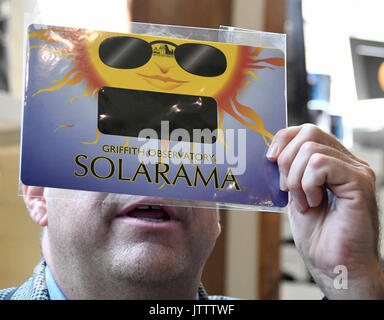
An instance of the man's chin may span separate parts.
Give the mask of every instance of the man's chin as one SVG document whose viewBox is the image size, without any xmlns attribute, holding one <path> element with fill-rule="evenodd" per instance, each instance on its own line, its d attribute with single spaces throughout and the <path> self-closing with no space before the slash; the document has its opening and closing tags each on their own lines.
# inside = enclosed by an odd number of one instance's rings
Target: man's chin
<svg viewBox="0 0 384 320">
<path fill-rule="evenodd" d="M 189 268 L 188 258 L 184 251 L 180 251 L 158 244 L 146 244 L 144 245 L 137 245 L 121 253 L 113 258 L 114 264 L 112 267 L 112 271 L 115 276 L 136 282 L 152 284 L 161 283 L 174 280 L 185 275 L 185 273 Z"/>
</svg>

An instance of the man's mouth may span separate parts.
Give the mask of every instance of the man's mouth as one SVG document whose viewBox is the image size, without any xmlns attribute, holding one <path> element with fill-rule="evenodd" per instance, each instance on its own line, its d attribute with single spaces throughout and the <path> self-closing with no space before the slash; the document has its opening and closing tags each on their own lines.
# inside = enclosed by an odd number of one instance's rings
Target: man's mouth
<svg viewBox="0 0 384 320">
<path fill-rule="evenodd" d="M 153 204 L 149 204 L 141 202 L 137 202 L 122 210 L 118 216 L 118 218 L 122 218 L 128 222 L 129 221 L 134 224 L 139 226 L 156 227 L 156 226 L 161 228 L 161 226 L 165 227 L 177 224 L 179 220 L 173 208 L 161 203 Z"/>
<path fill-rule="evenodd" d="M 165 222 L 171 220 L 171 217 L 163 207 L 158 205 L 139 205 L 131 211 L 127 212 L 126 216 L 146 221 L 157 223 Z"/>
<path fill-rule="evenodd" d="M 185 210 L 181 210 L 169 205 L 160 199 L 153 201 L 153 199 L 148 197 L 140 200 L 134 203 L 129 204 L 119 208 L 114 219 L 119 229 L 120 228 L 135 228 L 139 232 L 144 231 L 153 234 L 176 232 L 180 232 L 187 220 Z"/>
</svg>

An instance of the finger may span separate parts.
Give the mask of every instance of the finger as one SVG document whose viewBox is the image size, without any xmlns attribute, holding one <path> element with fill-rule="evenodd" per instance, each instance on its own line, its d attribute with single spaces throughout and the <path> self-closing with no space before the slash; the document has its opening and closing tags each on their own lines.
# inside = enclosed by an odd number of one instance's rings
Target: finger
<svg viewBox="0 0 384 320">
<path fill-rule="evenodd" d="M 324 132 L 316 126 L 312 124 L 303 124 L 303 125 L 285 128 L 277 132 L 272 142 L 267 154 L 267 158 L 272 161 L 277 159 L 280 155 L 288 146 L 292 144 L 292 140 L 297 140 L 297 136 L 308 140 L 316 139 L 317 142 L 318 136 L 328 137 L 327 141 L 328 140 L 336 140 Z M 324 140 L 323 138 L 324 142 L 331 143 Z"/>
<path fill-rule="evenodd" d="M 309 208 L 318 206 L 321 199 L 316 198 L 315 204 L 305 197 L 306 196 L 302 186 L 302 178 L 309 161 L 312 155 L 317 153 L 340 159 L 345 163 L 357 164 L 357 162 L 338 150 L 315 142 L 307 141 L 301 147 L 291 165 L 287 177 L 280 175 L 281 183 L 281 189 L 290 192 L 297 210 L 302 212 Z M 322 193 L 321 187 L 318 194 Z"/>
<path fill-rule="evenodd" d="M 337 139 L 331 136 L 324 132 L 316 126 L 311 124 L 302 125 L 300 130 L 297 134 L 285 147 L 278 156 L 277 160 L 279 168 L 281 178 L 281 182 L 282 186 L 286 188 L 286 177 L 287 177 L 292 163 L 303 144 L 310 141 L 325 145 L 340 151 L 352 158 L 355 158 Z"/>
<path fill-rule="evenodd" d="M 360 188 L 364 192 L 364 186 L 355 183 L 362 180 L 359 177 L 359 168 L 351 164 L 340 159 L 323 154 L 315 153 L 310 158 L 303 175 L 302 182 L 302 188 L 309 203 L 314 207 L 320 205 L 323 195 L 323 186 L 326 185 L 334 193 L 337 198 L 354 199 L 356 191 Z M 350 188 L 351 184 L 355 187 Z"/>
<path fill-rule="evenodd" d="M 353 154 L 346 148 L 334 137 L 326 133 L 316 126 L 312 124 L 307 123 L 299 126 L 294 126 L 286 128 L 280 130 L 276 133 L 272 142 L 269 148 L 266 157 L 271 161 L 277 161 L 277 159 L 282 152 L 293 139 L 299 134 L 306 140 L 325 144 L 338 150 L 348 155 L 355 160 L 365 165 L 368 165 L 368 163 L 358 158 Z"/>
<path fill-rule="evenodd" d="M 282 129 L 276 133 L 274 137 L 266 155 L 269 160 L 275 162 L 276 162 L 278 157 L 281 152 L 286 146 L 298 133 L 301 129 L 301 126 L 293 126 L 295 127 L 290 127 L 283 129 Z"/>
</svg>

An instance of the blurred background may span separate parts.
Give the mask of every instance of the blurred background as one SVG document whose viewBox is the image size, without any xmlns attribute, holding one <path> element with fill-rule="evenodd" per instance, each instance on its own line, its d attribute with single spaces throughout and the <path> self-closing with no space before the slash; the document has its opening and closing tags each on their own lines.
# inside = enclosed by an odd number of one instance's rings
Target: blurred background
<svg viewBox="0 0 384 320">
<path fill-rule="evenodd" d="M 29 277 L 41 256 L 39 242 L 40 230 L 29 218 L 22 199 L 18 194 L 18 177 L 23 76 L 23 36 L 26 20 L 33 18 L 47 24 L 116 31 L 126 30 L 129 21 L 184 25 L 188 26 L 217 28 L 221 25 L 232 26 L 287 34 L 287 99 L 290 125 L 312 122 L 339 138 L 346 146 L 372 166 L 376 173 L 380 212 L 383 212 L 384 182 L 384 0 L 142 0 L 65 0 L 0 0 L 0 284 L 0 288 L 19 285 Z M 235 212 L 222 212 L 223 232 L 206 266 L 203 281 L 210 294 L 221 294 L 247 299 L 322 299 L 322 294 L 311 279 L 294 246 L 286 214 L 273 213 Z"/>
</svg>

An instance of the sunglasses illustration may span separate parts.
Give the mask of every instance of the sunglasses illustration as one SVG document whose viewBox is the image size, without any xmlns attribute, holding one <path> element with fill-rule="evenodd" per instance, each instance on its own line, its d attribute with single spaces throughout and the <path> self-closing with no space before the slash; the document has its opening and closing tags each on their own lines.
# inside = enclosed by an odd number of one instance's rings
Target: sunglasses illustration
<svg viewBox="0 0 384 320">
<path fill-rule="evenodd" d="M 168 56 L 173 56 L 180 67 L 191 74 L 204 77 L 217 77 L 224 73 L 227 67 L 227 61 L 223 52 L 216 48 L 207 44 L 195 43 L 188 43 L 177 45 L 169 41 L 161 40 L 153 41 L 149 43 L 143 39 L 126 36 L 117 36 L 104 39 L 99 47 L 99 57 L 104 64 L 110 67 L 120 69 L 132 69 L 142 67 L 150 60 L 152 56 L 158 53 L 152 46 L 156 44 L 164 44 L 167 52 Z M 168 45 L 175 49 L 169 49 Z"/>
</svg>

